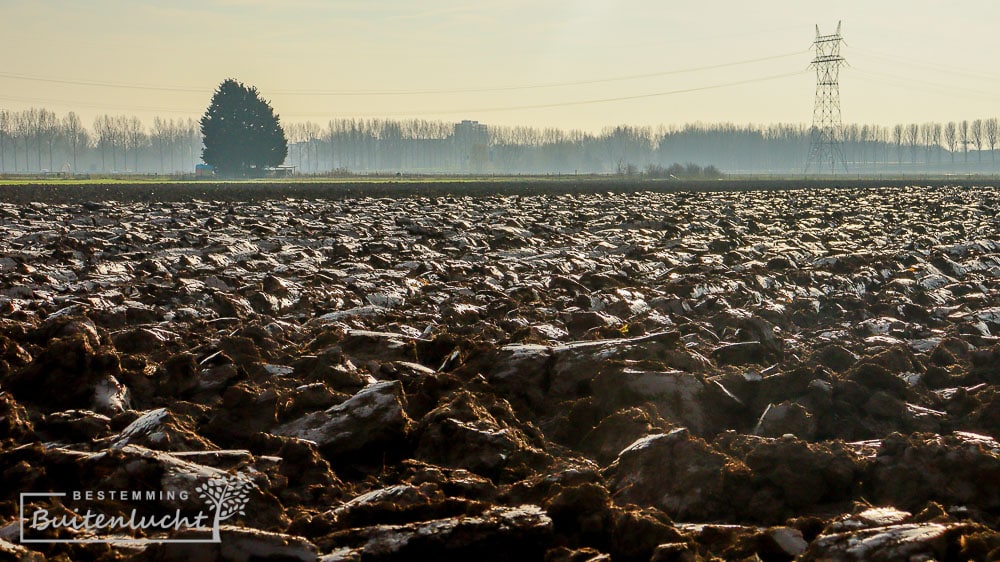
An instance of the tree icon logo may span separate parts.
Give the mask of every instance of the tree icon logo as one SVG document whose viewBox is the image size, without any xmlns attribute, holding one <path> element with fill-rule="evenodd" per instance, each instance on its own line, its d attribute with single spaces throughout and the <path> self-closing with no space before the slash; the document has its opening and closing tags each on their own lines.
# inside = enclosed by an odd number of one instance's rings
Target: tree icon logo
<svg viewBox="0 0 1000 562">
<path fill-rule="evenodd" d="M 221 542 L 219 527 L 221 522 L 230 518 L 237 514 L 245 516 L 245 507 L 249 500 L 249 492 L 254 484 L 244 477 L 235 475 L 224 478 L 214 478 L 194 489 L 199 495 L 215 512 L 212 529 L 212 542 Z"/>
</svg>

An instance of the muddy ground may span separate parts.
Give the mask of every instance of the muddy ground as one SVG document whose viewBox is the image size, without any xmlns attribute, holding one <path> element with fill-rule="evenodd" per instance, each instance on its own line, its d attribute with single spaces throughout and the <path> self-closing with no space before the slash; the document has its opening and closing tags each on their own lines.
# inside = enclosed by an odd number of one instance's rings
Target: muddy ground
<svg viewBox="0 0 1000 562">
<path fill-rule="evenodd" d="M 464 197 L 455 186 L 412 192 L 302 192 L 270 186 L 223 192 L 91 187 L 10 187 L 0 201 L 0 559 L 137 560 L 783 560 L 983 560 L 1000 558 L 1000 239 L 1000 191 L 987 187 L 912 187 L 657 193 L 632 189 L 477 191 Z M 90 490 L 192 490 L 188 501 L 161 499 L 138 506 L 150 514 L 195 509 L 199 484 L 236 475 L 250 483 L 246 509 L 222 521 L 219 544 L 25 543 L 19 541 L 20 493 Z M 78 514 L 82 504 L 46 497 L 28 503 L 56 514 Z M 134 504 L 104 499 L 87 505 L 108 514 L 126 514 Z M 107 536 L 65 527 L 45 536 L 76 540 Z M 194 536 L 180 530 L 130 534 L 160 541 Z"/>
</svg>

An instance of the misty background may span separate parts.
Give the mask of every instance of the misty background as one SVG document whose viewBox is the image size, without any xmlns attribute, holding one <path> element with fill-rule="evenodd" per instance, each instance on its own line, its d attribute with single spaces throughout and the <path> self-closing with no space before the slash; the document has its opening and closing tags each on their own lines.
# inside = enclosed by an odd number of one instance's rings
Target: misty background
<svg viewBox="0 0 1000 562">
<path fill-rule="evenodd" d="M 691 166 L 714 167 L 727 174 L 803 174 L 809 145 L 809 126 L 802 124 L 743 125 L 731 123 L 649 127 L 620 125 L 593 132 L 552 128 L 492 125 L 466 120 L 459 122 L 413 119 L 344 119 L 317 123 L 312 121 L 283 123 L 290 146 L 285 164 L 301 174 L 393 174 L 397 173 L 466 174 L 621 174 L 663 177 L 700 174 Z M 99 115 L 88 125 L 73 111 L 61 116 L 47 109 L 32 108 L 20 111 L 0 110 L 0 173 L 147 174 L 191 174 L 201 159 L 202 140 L 198 122 L 192 119 L 154 117 L 150 123 L 130 115 Z M 843 142 L 848 174 L 992 174 L 997 172 L 998 120 L 994 117 L 958 121 L 879 125 L 845 125 Z"/>
<path fill-rule="evenodd" d="M 643 174 L 666 177 L 711 166 L 730 174 L 800 174 L 805 171 L 816 78 L 809 66 L 815 30 L 830 32 L 843 19 L 846 61 L 840 80 L 844 154 L 849 174 L 995 174 L 1000 73 L 994 73 L 995 29 L 1000 3 L 966 0 L 956 5 L 924 0 L 820 4 L 775 0 L 764 4 L 726 3 L 724 15 L 716 5 L 688 0 L 666 3 L 649 0 L 458 1 L 386 2 L 295 0 L 277 4 L 260 0 L 181 0 L 167 4 L 105 0 L 85 4 L 0 0 L 7 40 L 19 49 L 0 70 L 0 173 L 190 174 L 200 160 L 201 140 L 197 122 L 218 79 L 231 75 L 258 88 L 280 115 L 290 144 L 286 165 L 303 174 Z"/>
</svg>

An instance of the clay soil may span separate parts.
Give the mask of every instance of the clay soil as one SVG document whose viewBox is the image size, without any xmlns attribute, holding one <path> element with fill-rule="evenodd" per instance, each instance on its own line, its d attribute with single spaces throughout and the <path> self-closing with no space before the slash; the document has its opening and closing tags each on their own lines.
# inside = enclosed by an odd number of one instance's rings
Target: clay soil
<svg viewBox="0 0 1000 562">
<path fill-rule="evenodd" d="M 0 189 L 0 560 L 533 560 L 543 561 L 785 560 L 1000 560 L 1000 191 L 991 187 L 708 182 L 701 184 L 501 180 L 497 181 L 305 184 L 19 185 Z M 197 485 L 234 476 L 249 484 L 246 509 L 225 519 L 218 544 L 122 543 L 19 543 L 20 493 L 90 490 L 185 490 L 189 498 L 145 500 L 139 508 L 153 514 L 198 509 Z M 69 516 L 84 504 L 41 498 L 28 506 Z M 105 498 L 86 505 L 105 514 L 129 513 L 133 503 Z M 92 529 L 63 529 L 45 536 L 81 540 L 108 537 Z M 139 535 L 158 540 L 193 536 L 179 530 Z"/>
</svg>

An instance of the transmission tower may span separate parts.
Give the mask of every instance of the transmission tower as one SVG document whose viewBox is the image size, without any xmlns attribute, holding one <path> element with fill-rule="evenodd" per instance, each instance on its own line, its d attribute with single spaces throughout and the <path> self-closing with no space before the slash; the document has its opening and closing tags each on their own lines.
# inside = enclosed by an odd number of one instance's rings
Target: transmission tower
<svg viewBox="0 0 1000 562">
<path fill-rule="evenodd" d="M 821 35 L 817 24 L 816 29 L 815 56 L 810 66 L 816 69 L 817 80 L 813 119 L 810 137 L 810 145 L 806 168 L 807 173 L 811 168 L 821 173 L 826 169 L 835 174 L 839 169 L 846 173 L 847 167 L 842 144 L 842 129 L 839 84 L 839 69 L 845 64 L 845 60 L 840 54 L 840 47 L 843 40 L 841 33 L 841 23 L 838 22 L 836 33 L 829 35 Z"/>
</svg>

